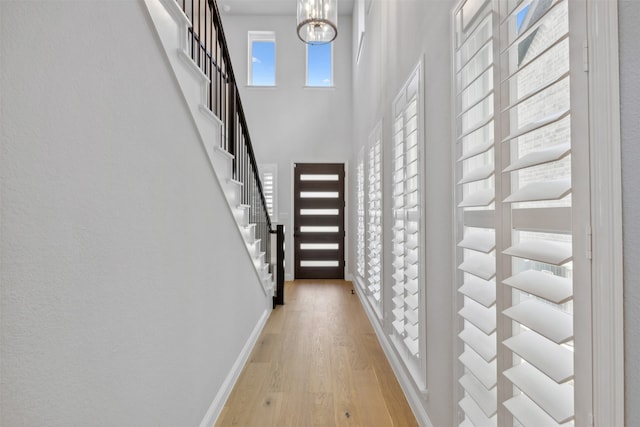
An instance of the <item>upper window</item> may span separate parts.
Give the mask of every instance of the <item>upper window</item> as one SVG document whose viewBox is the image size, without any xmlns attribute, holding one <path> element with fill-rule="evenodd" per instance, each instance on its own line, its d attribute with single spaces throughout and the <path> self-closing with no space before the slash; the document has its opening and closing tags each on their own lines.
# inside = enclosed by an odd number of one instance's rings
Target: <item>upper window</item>
<svg viewBox="0 0 640 427">
<path fill-rule="evenodd" d="M 275 70 L 276 46 L 275 37 L 275 33 L 270 31 L 250 31 L 248 35 L 248 85 L 255 86 L 275 86 L 276 79 Z"/>
<path fill-rule="evenodd" d="M 333 87 L 333 68 L 332 63 L 333 52 L 332 43 L 327 44 L 317 45 L 307 45 L 307 76 L 306 85 L 314 87 Z"/>
</svg>

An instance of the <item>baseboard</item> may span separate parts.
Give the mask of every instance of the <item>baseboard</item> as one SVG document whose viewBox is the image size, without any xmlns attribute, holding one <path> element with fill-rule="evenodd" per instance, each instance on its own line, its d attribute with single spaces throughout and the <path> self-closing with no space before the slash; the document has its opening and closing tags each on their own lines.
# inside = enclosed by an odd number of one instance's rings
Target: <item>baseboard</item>
<svg viewBox="0 0 640 427">
<path fill-rule="evenodd" d="M 373 309 L 370 305 L 365 295 L 362 294 L 362 289 L 356 286 L 355 289 L 360 301 L 375 332 L 379 342 L 404 393 L 416 419 L 421 427 L 433 427 L 425 408 L 422 403 L 424 396 L 414 385 L 408 374 L 404 370 L 403 364 L 393 348 L 391 343 L 382 328 Z"/>
<path fill-rule="evenodd" d="M 359 276 L 356 275 L 354 278 L 353 282 L 357 284 L 360 289 L 364 290 L 366 289 L 366 285 L 364 281 L 364 279 Z"/>
<path fill-rule="evenodd" d="M 245 365 L 248 360 L 251 353 L 269 317 L 271 309 L 265 310 L 245 344 L 243 348 L 227 376 L 221 386 L 213 401 L 200 424 L 200 427 L 213 427 L 221 413 L 223 408 Z"/>
</svg>

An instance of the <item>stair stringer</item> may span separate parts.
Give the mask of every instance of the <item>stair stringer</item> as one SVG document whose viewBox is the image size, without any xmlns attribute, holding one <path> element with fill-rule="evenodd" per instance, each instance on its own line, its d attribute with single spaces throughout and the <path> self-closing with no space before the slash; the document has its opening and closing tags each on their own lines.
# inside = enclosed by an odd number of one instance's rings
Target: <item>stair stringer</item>
<svg viewBox="0 0 640 427">
<path fill-rule="evenodd" d="M 208 78 L 193 61 L 187 52 L 188 29 L 191 25 L 189 19 L 183 12 L 175 0 L 144 0 L 169 62 L 193 119 L 200 137 L 217 179 L 225 195 L 228 207 L 236 220 L 239 232 L 245 243 L 248 255 L 252 258 L 256 273 L 267 298 L 272 298 L 274 293 L 274 285 L 272 277 L 255 237 L 255 224 L 249 224 L 249 206 L 240 204 L 241 184 L 232 180 L 233 155 L 220 148 L 220 142 L 224 137 L 224 125 L 207 107 Z"/>
</svg>

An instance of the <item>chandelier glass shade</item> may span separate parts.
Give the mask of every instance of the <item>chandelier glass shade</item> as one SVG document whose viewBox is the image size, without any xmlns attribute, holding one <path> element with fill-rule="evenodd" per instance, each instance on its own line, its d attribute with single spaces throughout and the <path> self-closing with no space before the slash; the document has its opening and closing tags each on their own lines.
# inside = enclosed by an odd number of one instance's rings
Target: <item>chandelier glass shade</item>
<svg viewBox="0 0 640 427">
<path fill-rule="evenodd" d="M 303 42 L 314 45 L 324 44 L 332 42 L 337 36 L 337 21 L 338 15 L 337 4 L 337 0 L 298 0 L 297 11 L 297 32 L 299 37 Z"/>
</svg>

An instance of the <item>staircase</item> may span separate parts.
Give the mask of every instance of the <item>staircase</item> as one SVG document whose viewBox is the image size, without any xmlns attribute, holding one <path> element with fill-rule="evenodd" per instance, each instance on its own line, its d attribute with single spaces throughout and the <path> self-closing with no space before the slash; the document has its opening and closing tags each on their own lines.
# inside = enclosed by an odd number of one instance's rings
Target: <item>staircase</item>
<svg viewBox="0 0 640 427">
<path fill-rule="evenodd" d="M 270 236 L 273 231 L 267 210 L 256 162 L 251 143 L 229 56 L 217 6 L 213 0 L 145 0 L 145 3 L 199 133 L 204 148 L 233 215 L 266 296 L 271 299 L 274 293 L 274 283 L 270 268 Z"/>
</svg>

